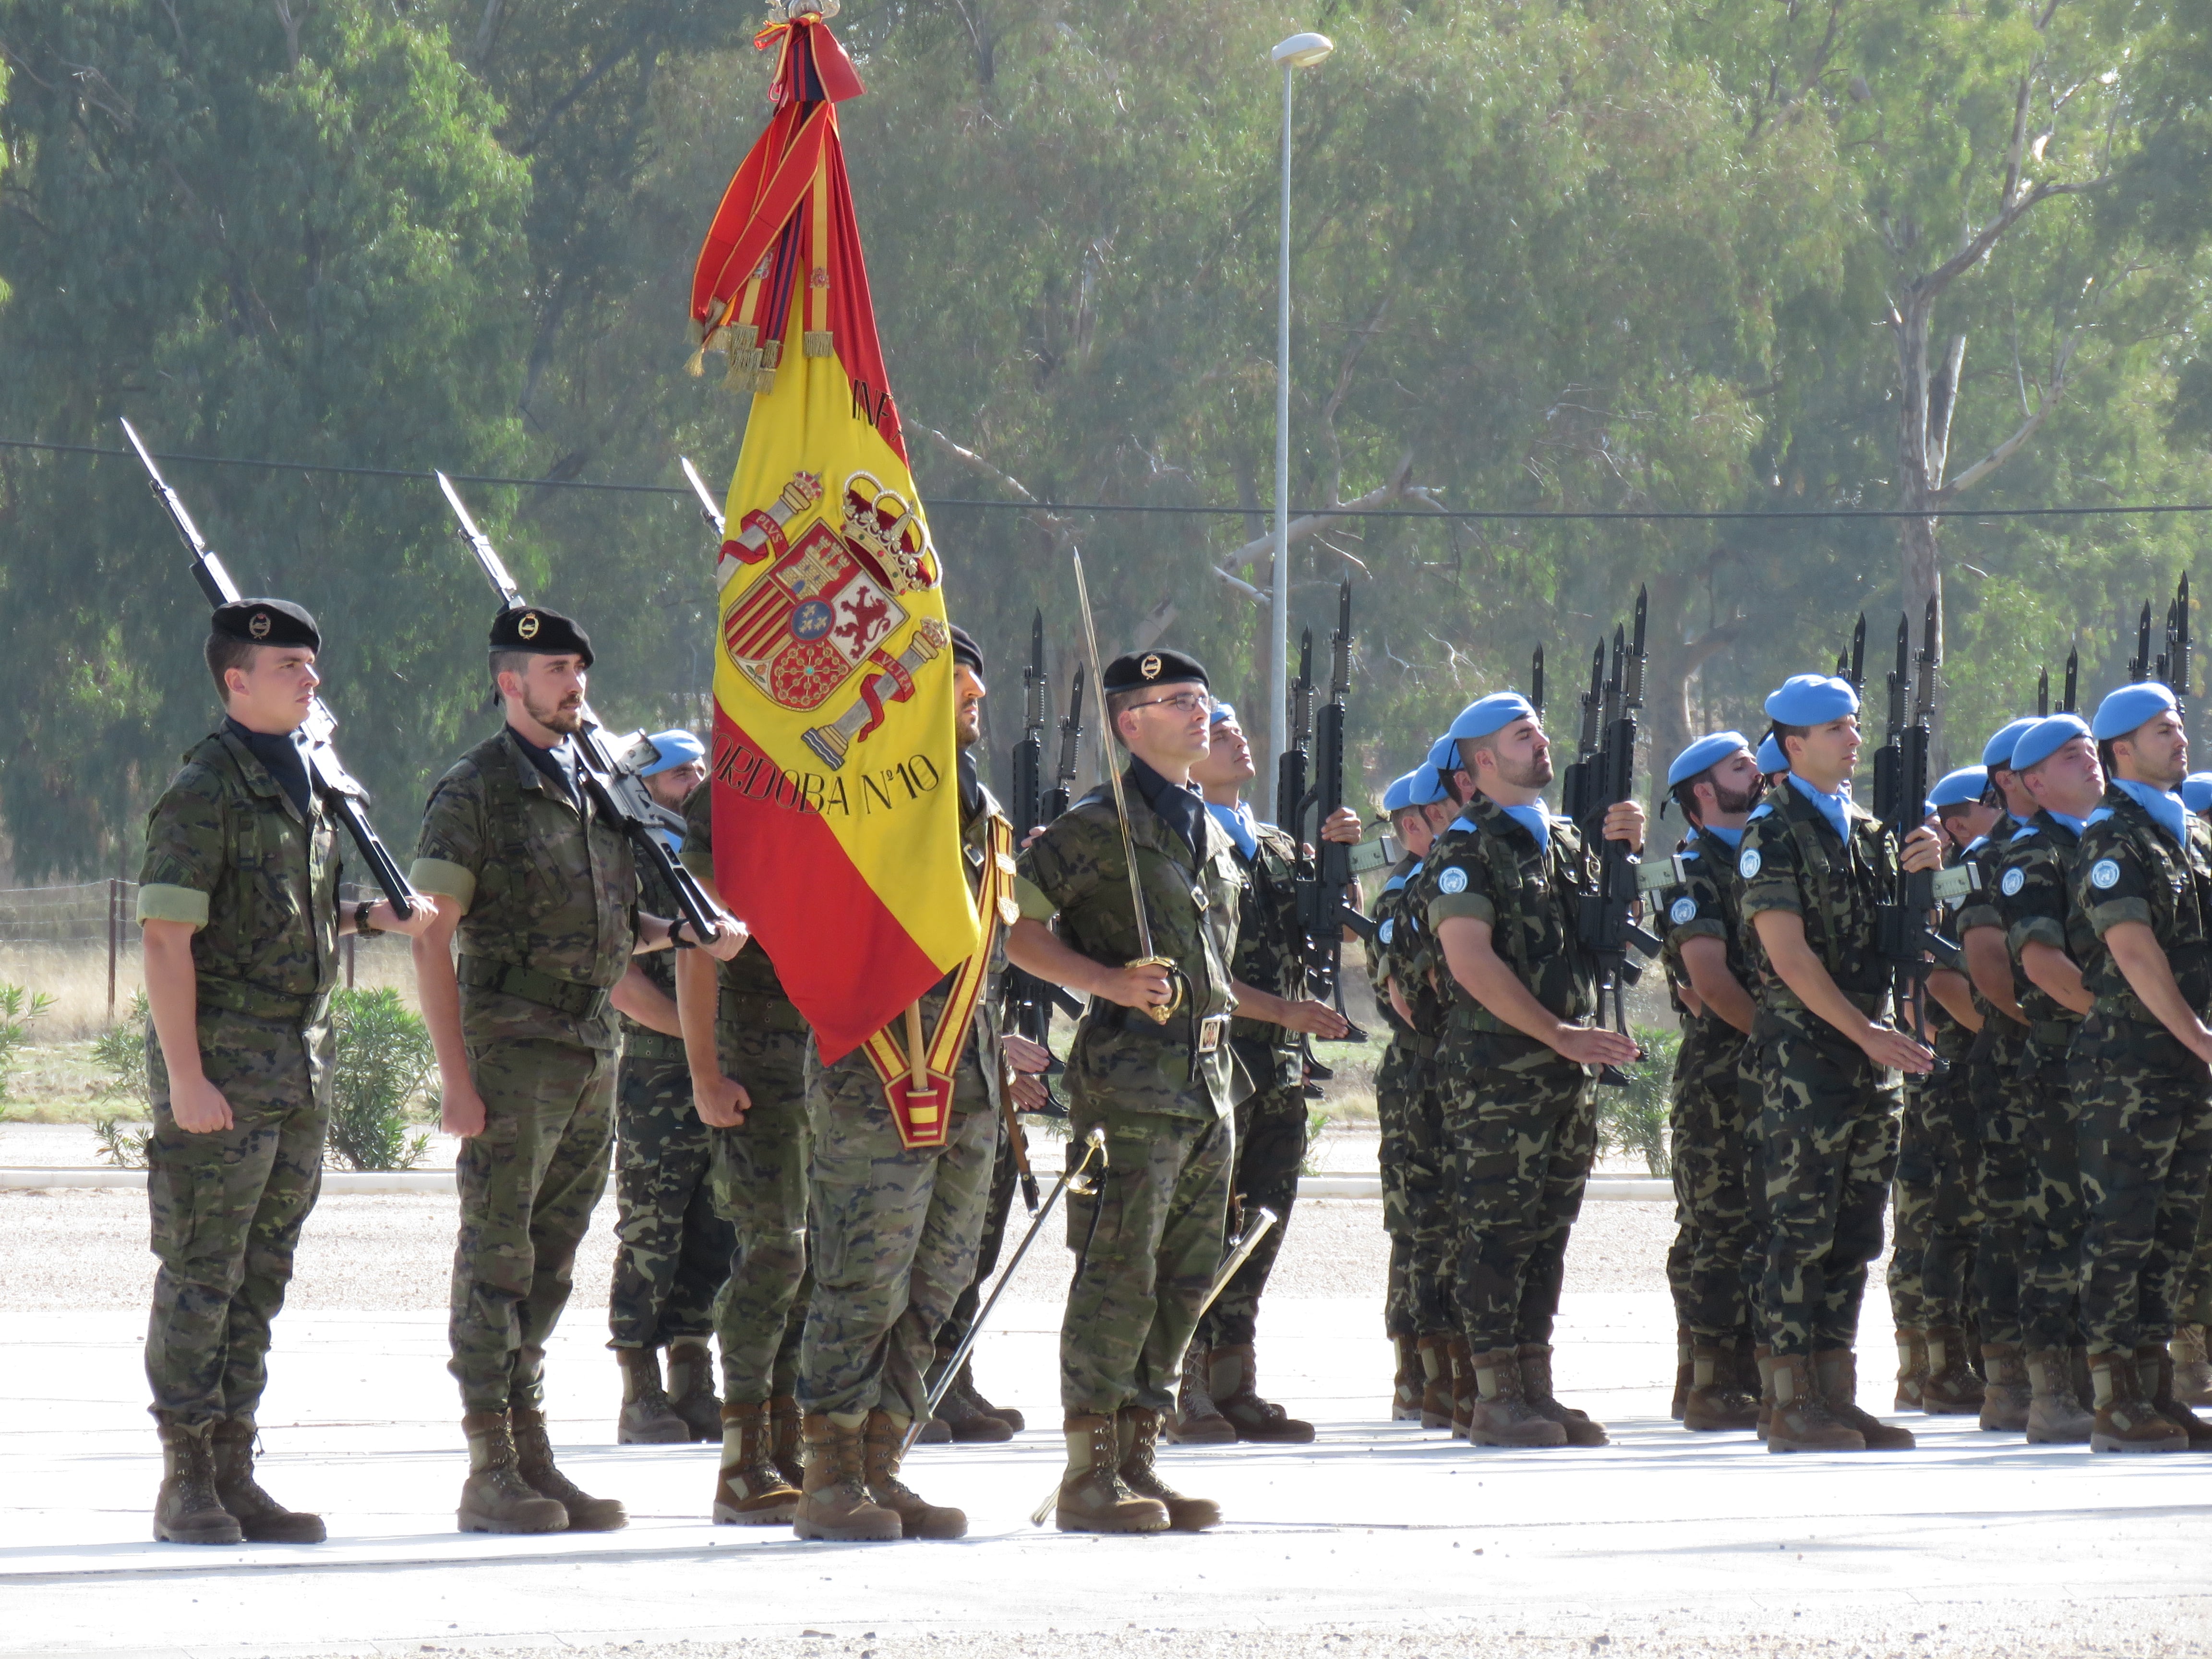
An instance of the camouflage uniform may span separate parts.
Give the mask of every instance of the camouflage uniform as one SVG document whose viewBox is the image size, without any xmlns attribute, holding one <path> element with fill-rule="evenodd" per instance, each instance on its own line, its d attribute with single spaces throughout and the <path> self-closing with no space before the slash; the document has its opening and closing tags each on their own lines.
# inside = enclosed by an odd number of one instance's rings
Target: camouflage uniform
<svg viewBox="0 0 2212 1659">
<path fill-rule="evenodd" d="M 197 744 L 149 815 L 137 917 L 194 926 L 191 948 L 198 981 L 198 1038 L 204 1075 L 232 1108 L 232 1128 L 185 1134 L 173 1122 L 164 1054 L 149 1031 L 146 1052 L 154 1131 L 147 1148 L 153 1249 L 159 1261 L 144 1355 L 155 1413 L 185 1426 L 228 1419 L 251 1425 L 264 1388 L 271 1322 L 283 1303 L 300 1231 L 319 1194 L 333 1043 L 326 1009 L 337 969 L 338 857 L 333 821 L 313 793 L 306 817 L 246 744 L 227 728 Z"/>
<path fill-rule="evenodd" d="M 623 1054 L 617 1082 L 615 1181 L 617 1201 L 617 1245 L 610 1301 L 611 1348 L 659 1349 L 682 1337 L 705 1337 L 712 1331 L 716 1297 L 729 1277 L 733 1240 L 731 1225 L 717 1211 L 711 1180 L 714 1133 L 695 1110 L 683 1042 L 624 1017 L 621 1020 Z M 643 908 L 669 918 L 681 914 L 674 896 L 654 872 L 640 872 Z M 645 976 L 674 1000 L 674 951 L 662 951 L 639 958 Z"/>
<path fill-rule="evenodd" d="M 461 1208 L 448 1322 L 453 1370 L 469 1413 L 544 1409 L 544 1350 L 569 1295 L 575 1252 L 606 1182 L 612 1131 L 617 1028 L 609 994 L 628 968 L 638 929 L 638 889 L 632 850 L 620 830 L 584 797 L 574 801 L 535 766 L 509 730 L 471 749 L 437 782 L 427 807 L 411 878 L 419 889 L 458 901 L 461 1021 L 472 1079 L 485 1106 L 484 1130 L 463 1144 L 457 1170 Z"/>
<path fill-rule="evenodd" d="M 1061 1397 L 1067 1414 L 1112 1414 L 1127 1406 L 1170 1413 L 1180 1366 L 1222 1254 L 1235 1152 L 1231 1046 L 1225 1036 L 1243 878 L 1230 836 L 1202 809 L 1196 813 L 1196 850 L 1144 800 L 1133 769 L 1124 782 L 1154 951 L 1175 962 L 1183 1000 L 1164 1023 L 1096 998 L 1075 1030 L 1067 1066 L 1073 1147 L 1096 1125 L 1106 1128 L 1109 1165 L 1093 1196 L 1069 1196 L 1068 1248 L 1079 1256 L 1060 1333 Z M 1061 941 L 1091 959 L 1118 966 L 1142 954 L 1130 902 L 1127 860 L 1111 793 L 1102 787 L 1085 795 L 1021 854 L 1023 915 L 1042 921 L 1057 915 Z"/>
<path fill-rule="evenodd" d="M 786 994 L 765 949 L 753 940 L 730 962 L 717 963 L 716 1048 L 723 1073 L 747 1090 L 750 1103 L 744 1124 L 734 1129 L 709 1131 L 712 1190 L 718 1210 L 732 1225 L 728 1279 L 714 1311 L 726 1401 L 750 1405 L 795 1394 L 801 1338 L 811 1285 L 807 1243 L 807 1168 L 812 1144 L 805 1076 L 811 1033 Z M 714 879 L 711 786 L 702 783 L 687 799 L 684 862 L 702 882 Z"/>
<path fill-rule="evenodd" d="M 1899 1148 L 1898 1091 L 1854 1042 L 1804 1006 L 1760 952 L 1760 1008 L 1753 1035 L 1761 1083 L 1760 1137 L 1767 1218 L 1767 1251 L 1759 1302 L 1765 1334 L 1776 1355 L 1797 1357 L 1853 1346 L 1869 1264 L 1881 1253 L 1888 1188 Z M 1738 860 L 1746 934 L 1755 935 L 1755 916 L 1771 909 L 1801 916 L 1808 944 L 1846 999 L 1873 1019 L 1887 1012 L 1888 966 L 1877 952 L 1875 911 L 1893 888 L 1898 865 L 1893 847 L 1873 817 L 1846 800 L 1849 842 L 1842 842 L 1819 808 L 1790 780 L 1771 789 L 1747 823 Z"/>
<path fill-rule="evenodd" d="M 1893 1318 L 1900 1329 L 1961 1328 L 1966 1324 L 1978 1212 L 1973 1194 L 1978 1183 L 1979 1149 L 1967 1092 L 1966 1059 L 1976 1035 L 1930 997 L 1924 1010 L 1932 1048 L 1945 1066 L 1942 1073 L 1905 1079 L 1899 1154 L 1893 1183 L 1894 1244 L 1887 1277 Z"/>
<path fill-rule="evenodd" d="M 1449 1336 L 1455 1328 L 1441 1273 L 1448 1226 L 1440 1111 L 1435 1085 L 1434 1060 L 1443 1006 L 1426 981 L 1425 932 L 1413 903 L 1411 882 L 1421 862 L 1408 855 L 1389 877 L 1373 909 L 1376 932 L 1368 945 L 1370 982 L 1378 988 L 1377 1006 L 1392 1035 L 1376 1078 L 1384 1225 L 1391 1241 L 1385 1333 L 1394 1337 Z M 1410 1025 L 1389 1001 L 1385 981 L 1395 982 L 1416 1020 Z"/>
<path fill-rule="evenodd" d="M 798 1396 L 805 1413 L 844 1414 L 878 1409 L 904 1418 L 923 1417 L 936 1338 L 973 1275 L 999 1134 L 1002 1067 L 995 1019 L 996 994 L 987 983 L 955 1068 L 951 1118 L 942 1146 L 904 1148 L 876 1073 L 860 1048 L 826 1065 L 811 1037 L 805 1055 L 805 1090 L 812 1134 L 810 1167 L 814 1281 L 800 1350 Z M 979 784 L 972 801 L 963 799 L 963 839 L 971 888 L 981 881 L 990 818 L 1004 815 Z M 950 986 L 949 977 L 921 999 L 924 1030 L 933 1033 Z M 986 918 L 988 949 L 999 949 L 994 920 Z"/>
<path fill-rule="evenodd" d="M 2081 1319 L 2091 1354 L 2124 1352 L 2171 1339 L 2177 1322 L 2171 1296 L 2192 1251 L 2212 1152 L 2212 1095 L 2206 1065 L 2179 1043 L 2136 998 L 2103 940 L 2109 927 L 2126 921 L 2148 923 L 2167 957 L 2181 994 L 2201 1019 L 2212 1012 L 2212 828 L 2186 814 L 2187 848 L 2178 848 L 2133 798 L 2114 787 L 2087 821 L 2076 858 L 2072 896 L 2098 941 L 2081 965 L 2094 1006 L 2077 1028 L 2069 1052 L 2086 1219 L 2081 1250 Z"/>
<path fill-rule="evenodd" d="M 1982 1344 L 2023 1346 L 2021 1297 L 2030 1182 L 2029 1154 L 2015 1080 L 2030 1029 L 1995 1008 L 1977 992 L 1973 1000 L 1984 1022 L 1966 1058 L 1966 1092 L 1972 1115 L 1975 1144 L 1967 1153 L 1978 1177 L 1973 1189 L 1975 1310 Z M 2002 936 L 2008 927 L 1995 890 L 1995 870 L 2003 846 L 1983 839 L 1968 847 L 1966 855 L 1984 868 L 1986 886 L 1964 903 L 1954 920 L 1959 939 L 1975 927 L 1995 927 Z M 2015 1003 L 2032 988 L 2015 963 L 2012 969 Z"/>
<path fill-rule="evenodd" d="M 1593 1073 L 1504 1024 L 1456 983 L 1436 1060 L 1460 1243 L 1453 1279 L 1458 1320 L 1472 1354 L 1548 1344 L 1562 1285 L 1565 1247 L 1596 1152 Z M 1577 941 L 1576 904 L 1595 884 L 1595 860 L 1571 821 L 1553 817 L 1547 847 L 1486 797 L 1477 795 L 1433 847 L 1423 878 L 1430 933 L 1457 917 L 1490 922 L 1494 951 L 1545 1007 L 1565 1022 L 1586 1020 L 1596 1009 L 1595 963 Z"/>
</svg>

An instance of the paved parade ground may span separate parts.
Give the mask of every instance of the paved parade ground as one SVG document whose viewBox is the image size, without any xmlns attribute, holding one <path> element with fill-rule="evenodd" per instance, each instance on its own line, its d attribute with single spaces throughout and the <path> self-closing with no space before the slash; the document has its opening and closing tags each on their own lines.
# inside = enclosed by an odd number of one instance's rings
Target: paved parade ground
<svg viewBox="0 0 2212 1659">
<path fill-rule="evenodd" d="M 1915 1455 L 1773 1458 L 1748 1436 L 1691 1437 L 1666 1419 L 1673 1331 L 1658 1266 L 1668 1217 L 1657 1203 L 1593 1203 L 1575 1240 L 1559 1354 L 1560 1392 L 1610 1423 L 1616 1444 L 1597 1451 L 1480 1452 L 1382 1419 L 1389 1360 L 1378 1326 L 1382 1244 L 1376 1204 L 1332 1200 L 1302 1206 L 1261 1327 L 1263 1385 L 1321 1431 L 1312 1447 L 1167 1449 L 1169 1479 L 1221 1501 L 1228 1519 L 1212 1535 L 1099 1540 L 1031 1529 L 1025 1517 L 1060 1470 L 1052 1351 L 1066 1256 L 1048 1238 L 1011 1292 L 980 1352 L 979 1382 L 1036 1425 L 1006 1446 L 920 1448 L 908 1473 L 926 1496 L 967 1508 L 971 1532 L 960 1543 L 833 1546 L 706 1522 L 715 1448 L 612 1446 L 618 1375 L 604 1349 L 605 1226 L 596 1229 L 549 1365 L 554 1438 L 580 1485 L 627 1501 L 633 1522 L 617 1534 L 504 1540 L 452 1530 L 465 1456 L 445 1358 L 439 1242 L 450 1237 L 450 1199 L 331 1197 L 310 1223 L 294 1309 L 278 1323 L 262 1473 L 279 1499 L 326 1513 L 328 1545 L 194 1549 L 149 1542 L 149 1512 L 160 1468 L 138 1363 L 145 1257 L 143 1194 L 66 1191 L 0 1194 L 9 1268 L 0 1301 L 0 1377 L 13 1419 L 0 1443 L 0 1653 L 217 1655 L 577 1653 L 872 1656 L 1368 1654 L 1407 1659 L 1458 1654 L 2161 1655 L 2212 1651 L 2212 1460 L 2033 1449 L 1957 1419 L 1905 1419 L 1923 1440 Z M 1890 1333 L 1878 1291 L 1869 1300 L 1863 1404 L 1887 1407 Z"/>
</svg>

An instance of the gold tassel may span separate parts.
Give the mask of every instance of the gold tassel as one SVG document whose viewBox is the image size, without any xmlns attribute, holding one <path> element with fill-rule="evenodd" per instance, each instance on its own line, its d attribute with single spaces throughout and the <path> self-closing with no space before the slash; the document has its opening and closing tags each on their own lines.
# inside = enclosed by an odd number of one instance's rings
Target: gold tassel
<svg viewBox="0 0 2212 1659">
<path fill-rule="evenodd" d="M 702 377 L 705 348 L 703 344 L 695 349 L 687 361 L 684 372 L 693 377 Z"/>
<path fill-rule="evenodd" d="M 832 330 L 805 330 L 804 339 L 804 352 L 809 357 L 829 357 L 834 356 Z"/>
<path fill-rule="evenodd" d="M 781 344 L 781 341 L 771 340 L 762 345 L 760 355 L 760 367 L 772 370 L 779 366 Z"/>
<path fill-rule="evenodd" d="M 775 383 L 775 371 L 773 368 L 758 368 L 752 372 L 752 389 L 756 394 L 766 394 L 771 391 Z"/>
</svg>

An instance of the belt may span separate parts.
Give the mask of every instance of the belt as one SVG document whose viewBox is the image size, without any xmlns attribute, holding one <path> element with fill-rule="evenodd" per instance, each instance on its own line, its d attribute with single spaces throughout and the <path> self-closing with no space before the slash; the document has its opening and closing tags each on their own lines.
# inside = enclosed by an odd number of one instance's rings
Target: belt
<svg viewBox="0 0 2212 1659">
<path fill-rule="evenodd" d="M 464 955 L 459 959 L 456 975 L 459 984 L 472 989 L 492 991 L 527 1000 L 582 1020 L 601 1018 L 611 1006 L 610 989 L 556 978 L 524 965 Z"/>
<path fill-rule="evenodd" d="M 683 1039 L 654 1030 L 631 1022 L 625 1022 L 623 1036 L 623 1050 L 625 1058 L 642 1060 L 667 1061 L 685 1060 L 686 1053 Z"/>
<path fill-rule="evenodd" d="M 2057 1049 L 2062 1051 L 2069 1048 L 2077 1023 L 2059 1019 L 2036 1022 L 2030 1027 L 2028 1041 L 2031 1045 L 2039 1050 Z"/>
<path fill-rule="evenodd" d="M 1433 1060 L 1437 1051 L 1437 1042 L 1433 1039 L 1414 1030 L 1401 1030 L 1396 1034 L 1396 1040 L 1404 1044 L 1410 1052 L 1424 1060 Z"/>
<path fill-rule="evenodd" d="M 222 978 L 202 973 L 197 976 L 197 1001 L 201 1007 L 213 1007 L 259 1019 L 288 1024 L 304 1024 L 319 1017 L 327 1000 L 327 993 L 298 994 L 274 992 L 246 981 Z"/>
</svg>

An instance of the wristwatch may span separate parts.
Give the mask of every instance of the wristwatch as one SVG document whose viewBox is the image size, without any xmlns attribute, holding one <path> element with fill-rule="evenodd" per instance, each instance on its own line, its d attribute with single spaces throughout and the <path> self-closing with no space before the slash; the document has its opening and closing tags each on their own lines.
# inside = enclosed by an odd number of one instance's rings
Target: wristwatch
<svg viewBox="0 0 2212 1659">
<path fill-rule="evenodd" d="M 364 899 L 356 903 L 354 910 L 355 933 L 361 935 L 374 934 L 380 931 L 371 924 L 370 918 L 375 901 Z"/>
</svg>

